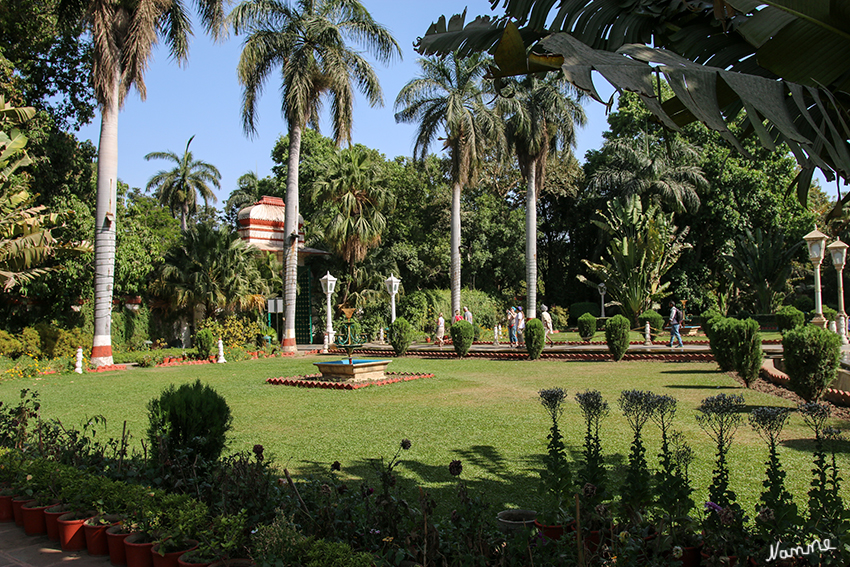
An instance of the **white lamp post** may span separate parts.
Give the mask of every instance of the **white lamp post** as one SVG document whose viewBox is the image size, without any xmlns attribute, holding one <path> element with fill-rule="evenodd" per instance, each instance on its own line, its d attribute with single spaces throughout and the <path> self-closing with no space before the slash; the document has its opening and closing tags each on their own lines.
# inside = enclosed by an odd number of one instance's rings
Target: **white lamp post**
<svg viewBox="0 0 850 567">
<path fill-rule="evenodd" d="M 401 280 L 397 278 L 392 274 L 385 282 L 386 288 L 391 297 L 391 322 L 394 322 L 396 318 L 395 296 L 398 292 L 399 287 Z"/>
<path fill-rule="evenodd" d="M 597 285 L 601 300 L 601 318 L 605 318 L 605 305 L 604 298 L 607 292 L 607 287 L 605 283 L 601 283 Z"/>
<path fill-rule="evenodd" d="M 820 266 L 823 261 L 827 236 L 816 229 L 804 236 L 808 248 L 809 258 L 813 265 L 814 269 L 815 315 L 811 323 L 826 329 L 826 321 L 822 313 L 821 283 L 820 276 Z"/>
<path fill-rule="evenodd" d="M 337 279 L 331 275 L 328 271 L 324 277 L 320 279 L 323 291 L 326 295 L 327 300 L 326 307 L 327 307 L 326 314 L 326 332 L 324 337 L 323 352 L 327 354 L 329 345 L 334 339 L 334 332 L 332 324 L 331 301 L 331 296 L 334 292 Z"/>
<path fill-rule="evenodd" d="M 841 338 L 841 343 L 844 345 L 850 344 L 847 337 L 847 318 L 844 307 L 843 282 L 843 271 L 845 264 L 848 245 L 837 239 L 826 248 L 829 252 L 834 266 L 837 272 L 838 282 L 838 313 L 836 317 L 836 324 L 838 332 Z"/>
</svg>

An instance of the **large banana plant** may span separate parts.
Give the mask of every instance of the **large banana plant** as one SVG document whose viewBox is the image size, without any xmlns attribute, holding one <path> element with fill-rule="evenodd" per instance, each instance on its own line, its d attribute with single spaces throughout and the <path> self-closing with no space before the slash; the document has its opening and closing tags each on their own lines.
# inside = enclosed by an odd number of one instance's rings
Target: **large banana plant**
<svg viewBox="0 0 850 567">
<path fill-rule="evenodd" d="M 850 2 L 811 0 L 594 0 L 504 0 L 504 17 L 479 17 L 465 25 L 465 12 L 447 20 L 443 17 L 432 25 L 416 47 L 421 54 L 493 52 L 496 65 L 490 70 L 493 78 L 542 71 L 562 70 L 570 82 L 602 102 L 591 77 L 594 70 L 617 89 L 636 92 L 661 122 L 673 130 L 697 119 L 720 133 L 728 142 L 746 155 L 738 139 L 729 131 L 728 123 L 744 114 L 748 133 L 753 133 L 768 150 L 785 142 L 802 168 L 794 184 L 799 199 L 805 203 L 814 167 L 820 168 L 828 180 L 850 178 Z M 660 81 L 664 78 L 677 96 L 667 101 L 660 101 Z M 850 197 L 845 193 L 830 216 L 837 216 Z"/>
</svg>

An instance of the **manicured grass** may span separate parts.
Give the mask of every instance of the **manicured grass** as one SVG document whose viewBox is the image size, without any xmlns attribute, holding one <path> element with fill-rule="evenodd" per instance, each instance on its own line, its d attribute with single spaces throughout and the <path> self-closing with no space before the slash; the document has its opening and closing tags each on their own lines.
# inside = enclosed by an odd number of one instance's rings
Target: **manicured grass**
<svg viewBox="0 0 850 567">
<path fill-rule="evenodd" d="M 580 335 L 574 331 L 568 331 L 564 332 L 560 332 L 550 335 L 554 342 L 577 342 L 581 341 Z M 782 336 L 778 331 L 760 331 L 761 340 L 781 340 Z M 683 342 L 704 341 L 708 340 L 704 333 L 700 331 L 698 335 L 692 335 L 682 334 Z M 636 331 L 630 331 L 630 342 L 640 341 L 644 341 L 644 334 Z M 657 335 L 654 341 L 669 341 L 670 337 L 669 329 Z M 604 331 L 597 331 L 592 340 L 595 342 L 605 342 L 605 336 Z"/>
<path fill-rule="evenodd" d="M 266 385 L 265 378 L 313 373 L 317 356 L 290 359 L 267 359 L 234 363 L 145 369 L 85 375 L 56 375 L 0 382 L 0 402 L 17 405 L 22 387 L 36 389 L 40 395 L 43 416 L 77 426 L 95 413 L 107 417 L 108 430 L 97 434 L 119 437 L 125 419 L 138 447 L 147 425 L 146 403 L 169 385 L 202 379 L 225 397 L 235 418 L 231 450 L 249 449 L 258 442 L 294 475 L 325 474 L 334 460 L 341 461 L 344 474 L 376 483 L 369 458 L 391 458 L 403 437 L 413 442 L 398 471 L 414 483 L 427 486 L 437 499 L 456 489 L 446 467 L 452 459 L 460 459 L 464 467 L 462 476 L 472 488 L 483 491 L 495 506 L 538 507 L 537 472 L 546 445 L 549 422 L 536 394 L 541 388 L 562 387 L 572 396 L 561 423 L 570 451 L 580 452 L 584 425 L 572 395 L 589 388 L 599 389 L 612 408 L 602 427 L 603 450 L 612 466 L 618 467 L 626 458 L 632 435 L 615 401 L 622 389 L 647 389 L 679 399 L 676 427 L 682 430 L 697 456 L 690 470 L 698 502 L 704 501 L 712 474 L 714 448 L 693 417 L 701 399 L 723 392 L 744 394 L 748 408 L 764 405 L 790 406 L 786 400 L 741 388 L 733 378 L 717 372 L 715 363 L 512 361 L 401 358 L 393 361 L 390 370 L 434 373 L 436 377 L 352 391 L 309 389 Z M 748 511 L 752 511 L 764 478 L 765 445 L 747 424 L 740 429 L 731 450 L 732 485 Z M 796 414 L 785 429 L 780 456 L 797 503 L 804 507 L 811 474 L 811 433 Z M 659 444 L 657 429 L 650 424 L 644 431 L 650 465 L 655 466 Z M 846 479 L 850 468 L 850 443 L 844 442 L 838 462 Z M 845 431 L 850 427 L 847 422 L 834 422 Z"/>
</svg>

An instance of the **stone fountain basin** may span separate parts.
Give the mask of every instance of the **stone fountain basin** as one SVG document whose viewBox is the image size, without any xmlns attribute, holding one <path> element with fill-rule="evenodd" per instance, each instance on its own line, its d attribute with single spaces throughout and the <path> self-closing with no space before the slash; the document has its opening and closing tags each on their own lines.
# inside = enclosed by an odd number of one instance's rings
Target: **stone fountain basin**
<svg viewBox="0 0 850 567">
<path fill-rule="evenodd" d="M 391 360 L 380 360 L 354 359 L 350 365 L 348 359 L 343 360 L 313 363 L 318 368 L 322 375 L 322 379 L 335 382 L 360 382 L 374 380 L 380 380 L 385 378 L 386 369 Z"/>
</svg>

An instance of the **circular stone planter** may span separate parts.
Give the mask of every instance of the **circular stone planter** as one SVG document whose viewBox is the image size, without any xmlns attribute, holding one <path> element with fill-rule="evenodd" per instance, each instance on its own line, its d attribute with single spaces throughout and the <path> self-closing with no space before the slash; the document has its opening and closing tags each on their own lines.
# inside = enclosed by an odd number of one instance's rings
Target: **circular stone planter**
<svg viewBox="0 0 850 567">
<path fill-rule="evenodd" d="M 537 516 L 537 512 L 532 510 L 511 509 L 501 511 L 497 515 L 497 520 L 500 531 L 506 534 L 511 535 L 523 530 L 527 530 L 535 526 L 535 520 Z"/>
</svg>

